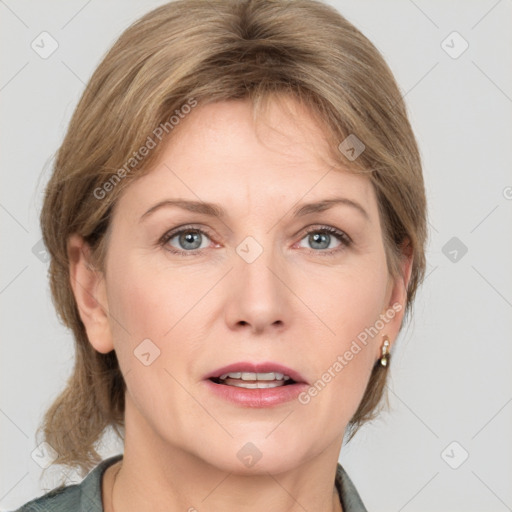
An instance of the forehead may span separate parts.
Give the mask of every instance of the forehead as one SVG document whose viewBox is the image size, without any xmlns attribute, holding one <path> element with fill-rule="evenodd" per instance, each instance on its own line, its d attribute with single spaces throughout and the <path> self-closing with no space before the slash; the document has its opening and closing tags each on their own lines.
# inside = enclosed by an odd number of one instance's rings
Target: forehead
<svg viewBox="0 0 512 512">
<path fill-rule="evenodd" d="M 118 209 L 128 207 L 131 211 L 149 207 L 154 202 L 167 198 L 184 198 L 223 204 L 227 210 L 238 205 L 250 210 L 288 208 L 297 202 L 319 200 L 334 196 L 342 196 L 362 202 L 370 215 L 376 215 L 375 195 L 369 178 L 349 171 L 331 159 L 325 129 L 305 108 L 292 100 L 286 99 L 283 103 L 271 102 L 264 115 L 254 121 L 251 103 L 247 100 L 237 100 L 200 105 L 191 112 L 167 141 L 159 160 L 148 174 L 134 181 L 125 191 L 119 202 Z"/>
</svg>

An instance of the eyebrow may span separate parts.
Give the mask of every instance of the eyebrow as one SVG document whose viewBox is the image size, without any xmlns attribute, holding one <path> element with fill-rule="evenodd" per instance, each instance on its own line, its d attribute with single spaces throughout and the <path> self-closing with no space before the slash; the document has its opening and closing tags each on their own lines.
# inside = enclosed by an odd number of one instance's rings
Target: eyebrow
<svg viewBox="0 0 512 512">
<path fill-rule="evenodd" d="M 199 201 L 194 201 L 178 199 L 167 199 L 159 202 L 153 206 L 143 214 L 139 220 L 141 222 L 157 210 L 164 207 L 177 207 L 191 212 L 198 213 L 222 219 L 226 218 L 226 211 L 218 204 Z M 359 203 L 347 198 L 338 197 L 327 199 L 312 203 L 300 204 L 293 210 L 293 216 L 299 217 L 314 213 L 322 212 L 337 205 L 344 205 L 352 207 L 362 214 L 366 220 L 370 220 L 368 213 Z"/>
</svg>

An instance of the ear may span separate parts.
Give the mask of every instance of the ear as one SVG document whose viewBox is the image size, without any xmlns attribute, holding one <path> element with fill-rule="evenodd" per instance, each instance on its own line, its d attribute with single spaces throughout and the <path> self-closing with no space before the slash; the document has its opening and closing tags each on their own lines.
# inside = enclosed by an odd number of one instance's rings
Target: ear
<svg viewBox="0 0 512 512">
<path fill-rule="evenodd" d="M 101 353 L 108 353 L 114 349 L 109 320 L 108 305 L 105 280 L 102 272 L 94 268 L 91 262 L 91 254 L 90 247 L 78 234 L 73 234 L 68 238 L 67 247 L 69 262 L 69 271 L 70 281 L 81 319 L 85 327 L 89 341 L 96 350 Z"/>
<path fill-rule="evenodd" d="M 382 335 L 388 335 L 392 347 L 398 336 L 405 312 L 407 300 L 407 291 L 412 271 L 413 257 L 412 248 L 409 242 L 405 242 L 402 248 L 402 258 L 400 262 L 400 268 L 401 274 L 394 278 L 390 276 L 388 282 L 386 306 L 382 313 L 386 318 L 386 325 L 382 331 Z M 381 354 L 381 344 L 378 347 L 379 352 L 377 357 L 380 358 Z"/>
</svg>

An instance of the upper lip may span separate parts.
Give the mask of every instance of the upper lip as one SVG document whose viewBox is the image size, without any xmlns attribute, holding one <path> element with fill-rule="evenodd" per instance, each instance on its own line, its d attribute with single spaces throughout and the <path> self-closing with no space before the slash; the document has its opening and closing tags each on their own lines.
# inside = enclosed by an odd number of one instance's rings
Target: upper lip
<svg viewBox="0 0 512 512">
<path fill-rule="evenodd" d="M 277 372 L 288 376 L 297 383 L 307 383 L 303 376 L 298 372 L 288 367 L 278 363 L 272 362 L 236 362 L 214 370 L 205 375 L 203 379 L 217 378 L 226 373 L 239 372 L 264 373 Z"/>
</svg>

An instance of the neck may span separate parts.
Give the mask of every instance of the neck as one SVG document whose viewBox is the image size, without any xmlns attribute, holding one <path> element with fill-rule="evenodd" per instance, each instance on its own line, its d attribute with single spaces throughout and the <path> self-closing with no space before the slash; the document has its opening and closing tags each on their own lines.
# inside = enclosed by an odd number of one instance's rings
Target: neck
<svg viewBox="0 0 512 512">
<path fill-rule="evenodd" d="M 337 443 L 298 466 L 275 473 L 267 471 L 239 473 L 229 468 L 224 469 L 214 466 L 179 446 L 173 446 L 159 438 L 141 418 L 131 403 L 127 399 L 125 417 L 126 433 L 124 455 L 119 471 L 111 474 L 111 481 L 116 480 L 111 495 L 112 509 L 105 512 L 158 511 L 179 510 L 194 512 L 217 512 L 223 510 L 236 510 L 240 512 L 249 512 L 265 510 L 271 512 L 302 512 L 307 509 L 322 512 L 343 512 L 334 482 L 339 447 Z"/>
</svg>

